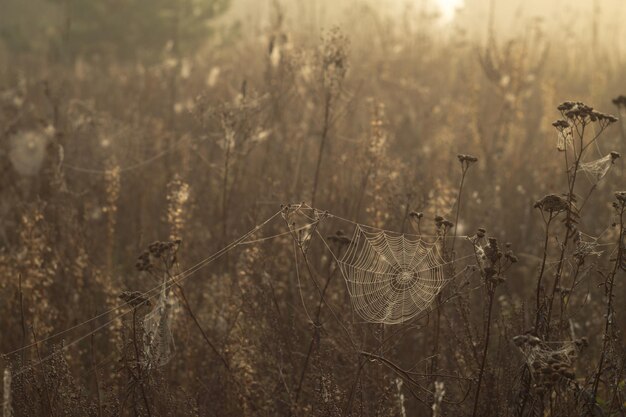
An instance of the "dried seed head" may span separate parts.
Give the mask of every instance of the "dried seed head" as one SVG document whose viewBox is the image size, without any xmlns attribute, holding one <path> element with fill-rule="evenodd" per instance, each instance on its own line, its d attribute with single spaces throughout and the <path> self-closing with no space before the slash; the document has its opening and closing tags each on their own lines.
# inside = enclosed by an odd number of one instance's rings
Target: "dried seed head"
<svg viewBox="0 0 626 417">
<path fill-rule="evenodd" d="M 569 207 L 568 201 L 561 197 L 554 194 L 550 194 L 545 196 L 534 204 L 534 208 L 538 208 L 544 211 L 552 213 L 557 213 L 567 211 Z"/>
<path fill-rule="evenodd" d="M 117 297 L 126 303 L 132 306 L 132 307 L 136 307 L 141 305 L 145 303 L 146 305 L 150 305 L 148 297 L 144 296 L 144 294 L 138 291 L 124 291 Z"/>
<path fill-rule="evenodd" d="M 619 95 L 619 96 L 613 99 L 612 100 L 613 104 L 615 104 L 618 108 L 622 108 L 620 107 L 626 108 L 626 96 L 624 95 Z"/>
<path fill-rule="evenodd" d="M 152 266 L 150 260 L 150 254 L 147 250 L 140 255 L 139 256 L 135 266 L 139 271 L 145 271 L 149 270 Z"/>
<path fill-rule="evenodd" d="M 564 117 L 574 124 L 585 124 L 589 122 L 598 122 L 602 125 L 605 126 L 618 120 L 615 116 L 607 114 L 594 110 L 594 108 L 581 102 L 573 102 L 569 101 L 563 103 L 557 107 Z M 567 126 L 560 121 L 553 122 L 553 124 L 557 129 L 562 130 Z"/>
<path fill-rule="evenodd" d="M 505 255 L 505 258 L 509 260 L 512 263 L 516 263 L 518 262 L 518 258 L 511 252 L 513 251 L 507 251 Z"/>
<path fill-rule="evenodd" d="M 569 127 L 571 125 L 565 120 L 561 119 L 553 122 L 552 124 L 557 130 L 561 131 L 564 129 Z"/>
</svg>

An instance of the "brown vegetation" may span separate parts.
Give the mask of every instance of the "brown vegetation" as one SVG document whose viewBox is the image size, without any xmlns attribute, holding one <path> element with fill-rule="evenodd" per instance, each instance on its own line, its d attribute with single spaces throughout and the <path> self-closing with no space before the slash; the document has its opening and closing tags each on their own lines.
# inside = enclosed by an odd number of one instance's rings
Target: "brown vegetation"
<svg viewBox="0 0 626 417">
<path fill-rule="evenodd" d="M 594 39 L 548 36 L 540 22 L 531 21 L 520 34 L 477 41 L 452 24 L 441 28 L 430 14 L 413 12 L 403 25 L 365 7 L 352 10 L 352 26 L 309 34 L 275 8 L 272 24 L 261 36 L 218 35 L 196 52 L 167 47 L 152 61 L 80 53 L 49 57 L 27 52 L 11 54 L 12 63 L 0 71 L 0 367 L 3 371 L 3 416 L 425 416 L 617 416 L 626 414 L 626 311 L 620 301 L 626 296 L 626 190 L 623 158 L 626 140 L 626 56 Z M 353 236 L 357 224 L 384 240 L 407 234 L 400 244 L 381 243 L 374 248 L 404 255 L 415 238 L 439 255 L 422 263 L 439 274 L 426 309 L 390 325 L 391 311 L 375 311 L 371 300 L 355 304 L 355 287 L 350 287 L 350 262 L 365 260 Z M 413 281 L 425 283 L 420 261 L 410 274 L 394 276 L 394 292 L 402 294 Z M 356 22 L 374 19 L 377 31 L 365 33 Z M 381 251 L 370 251 L 370 273 Z"/>
</svg>

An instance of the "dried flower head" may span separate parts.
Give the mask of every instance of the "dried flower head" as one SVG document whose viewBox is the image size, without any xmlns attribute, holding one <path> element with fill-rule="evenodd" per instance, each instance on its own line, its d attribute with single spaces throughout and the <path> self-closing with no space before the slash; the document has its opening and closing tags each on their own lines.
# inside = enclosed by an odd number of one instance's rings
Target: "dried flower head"
<svg viewBox="0 0 626 417">
<path fill-rule="evenodd" d="M 167 269 L 171 268 L 177 261 L 177 253 L 182 242 L 180 238 L 175 240 L 163 242 L 159 241 L 155 241 L 148 246 L 147 250 L 140 254 L 135 265 L 136 268 L 140 271 L 150 271 L 158 267 L 164 267 Z"/>
<path fill-rule="evenodd" d="M 137 307 L 143 305 L 150 305 L 149 298 L 142 293 L 138 291 L 123 291 L 119 296 L 120 299 L 133 307 Z"/>
<path fill-rule="evenodd" d="M 461 163 L 473 163 L 478 161 L 478 158 L 474 156 L 465 154 L 458 154 L 457 157 Z"/>
<path fill-rule="evenodd" d="M 534 208 L 538 208 L 546 212 L 553 213 L 557 213 L 566 211 L 569 209 L 570 205 L 567 200 L 559 196 L 554 194 L 550 194 L 545 196 L 534 204 Z"/>
<path fill-rule="evenodd" d="M 553 122 L 552 124 L 557 130 L 562 131 L 570 126 L 569 122 L 566 120 L 561 119 Z"/>
<path fill-rule="evenodd" d="M 607 114 L 594 110 L 594 108 L 581 102 L 566 101 L 566 102 L 560 104 L 557 108 L 569 123 L 584 125 L 593 122 L 599 122 L 604 127 L 619 120 L 615 116 Z M 558 129 L 565 125 L 564 124 L 555 122 L 552 124 Z"/>
<path fill-rule="evenodd" d="M 613 104 L 614 104 L 619 108 L 626 108 L 626 95 L 619 95 L 619 96 L 613 99 L 612 100 Z"/>
</svg>

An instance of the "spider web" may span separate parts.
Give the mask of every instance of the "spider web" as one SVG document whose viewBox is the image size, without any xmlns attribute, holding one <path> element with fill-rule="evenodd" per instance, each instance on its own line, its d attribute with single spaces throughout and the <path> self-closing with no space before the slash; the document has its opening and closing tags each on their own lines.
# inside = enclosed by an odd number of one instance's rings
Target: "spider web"
<svg viewBox="0 0 626 417">
<path fill-rule="evenodd" d="M 584 163 L 580 163 L 579 169 L 585 172 L 591 176 L 596 183 L 606 176 L 609 171 L 617 158 L 616 153 L 612 152 L 611 153 L 599 159 Z"/>
<path fill-rule="evenodd" d="M 571 146 L 572 142 L 572 132 L 562 131 L 558 132 L 557 141 L 557 150 L 561 152 L 562 152 L 566 151 L 567 147 Z"/>
<path fill-rule="evenodd" d="M 153 309 L 145 316 L 143 321 L 146 364 L 149 368 L 162 366 L 168 363 L 173 354 L 173 337 L 171 332 L 172 310 L 172 303 L 169 296 L 169 292 L 164 279 L 160 295 Z"/>
<path fill-rule="evenodd" d="M 540 385 L 548 385 L 574 378 L 572 368 L 580 350 L 584 345 L 582 341 L 556 341 L 548 342 L 531 335 L 521 335 L 513 338 L 514 342 L 525 357 L 525 360 L 532 374 L 538 381 Z"/>
<path fill-rule="evenodd" d="M 365 231 L 361 226 L 357 224 L 352 242 L 345 254 L 339 261 L 339 265 L 346 281 L 353 305 L 358 315 L 368 322 L 390 324 L 399 324 L 412 318 L 427 309 L 445 284 L 444 269 L 445 262 L 440 255 L 436 244 L 431 244 L 420 239 L 411 240 L 402 235 L 394 235 L 384 231 L 374 232 Z"/>
<path fill-rule="evenodd" d="M 319 223 L 325 216 L 325 214 L 306 206 L 303 204 L 289 205 L 285 206 L 282 210 L 282 214 L 296 243 L 302 250 L 306 254 L 313 235 L 317 229 Z"/>
</svg>

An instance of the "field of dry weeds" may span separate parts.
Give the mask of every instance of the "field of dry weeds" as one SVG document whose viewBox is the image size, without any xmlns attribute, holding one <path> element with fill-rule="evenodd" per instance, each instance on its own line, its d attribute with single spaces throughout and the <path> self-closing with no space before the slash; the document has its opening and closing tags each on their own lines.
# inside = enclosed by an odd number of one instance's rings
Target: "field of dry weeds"
<svg viewBox="0 0 626 417">
<path fill-rule="evenodd" d="M 0 366 L 3 373 L 3 416 L 622 416 L 626 414 L 626 308 L 626 187 L 622 155 L 626 150 L 626 54 L 593 20 L 554 27 L 550 21 L 529 18 L 507 33 L 497 32 L 485 17 L 477 37 L 460 11 L 456 20 L 443 24 L 434 9 L 408 8 L 399 17 L 357 1 L 340 12 L 336 27 L 314 28 L 279 2 L 272 3 L 267 23 L 251 29 L 244 21 L 219 21 L 229 2 L 180 0 L 180 4 L 121 0 L 92 7 L 78 1 L 38 0 L 44 17 L 11 0 L 0 30 Z"/>
</svg>

